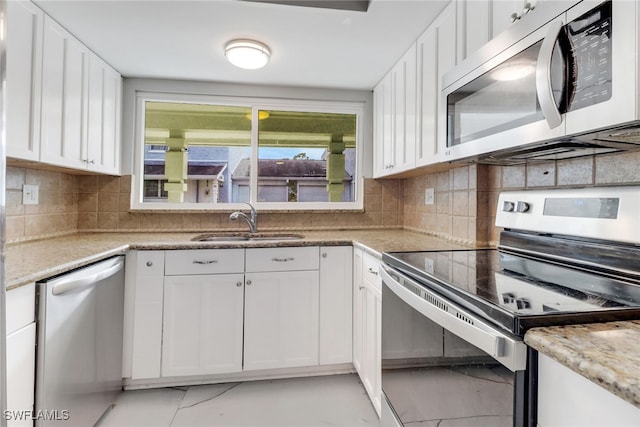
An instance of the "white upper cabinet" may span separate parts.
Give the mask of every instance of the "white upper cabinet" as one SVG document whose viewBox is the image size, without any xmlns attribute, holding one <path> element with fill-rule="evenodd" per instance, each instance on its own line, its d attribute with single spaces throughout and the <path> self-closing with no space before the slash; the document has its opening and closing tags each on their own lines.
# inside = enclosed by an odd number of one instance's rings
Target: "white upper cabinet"
<svg viewBox="0 0 640 427">
<path fill-rule="evenodd" d="M 393 109 L 392 74 L 388 73 L 376 87 L 373 94 L 374 98 L 374 177 L 380 177 L 389 173 L 390 165 L 394 163 L 393 130 L 394 121 L 393 114 Z"/>
<path fill-rule="evenodd" d="M 42 36 L 44 13 L 29 1 L 8 1 L 7 6 L 7 26 L 6 73 L 7 83 L 6 100 L 7 104 L 6 115 L 6 124 L 7 156 L 23 160 L 38 161 L 40 154 L 39 128 L 40 122 L 40 83 L 42 75 Z"/>
<path fill-rule="evenodd" d="M 8 105 L 7 154 L 10 158 L 40 162 L 61 167 L 110 174 L 120 174 L 120 132 L 122 79 L 120 74 L 98 57 L 76 38 L 29 1 L 13 1 L 8 3 L 7 22 L 7 101 Z"/>
<path fill-rule="evenodd" d="M 394 94 L 394 117 L 395 121 L 394 130 L 394 160 L 390 172 L 394 173 L 404 171 L 415 167 L 415 160 L 414 156 L 416 140 L 416 89 L 417 81 L 416 58 L 416 44 L 414 43 L 395 66 L 392 70 Z"/>
<path fill-rule="evenodd" d="M 416 44 L 414 43 L 392 69 L 374 89 L 374 119 L 375 123 L 374 138 L 374 177 L 380 177 L 399 173 L 411 169 L 415 166 L 415 153 L 417 117 L 416 112 L 416 94 L 417 80 L 416 57 Z"/>
<path fill-rule="evenodd" d="M 91 55 L 89 59 L 88 123 L 87 148 L 87 157 L 89 169 L 105 173 L 120 174 L 120 140 L 122 79 L 120 74 L 97 56 Z"/>
<path fill-rule="evenodd" d="M 417 167 L 438 163 L 440 161 L 438 146 L 438 141 L 443 141 L 446 137 L 446 115 L 437 113 L 444 107 L 444 100 L 442 96 L 442 76 L 456 65 L 456 22 L 455 5 L 451 3 L 417 41 L 417 128 L 417 135 L 415 151 L 415 162 Z"/>
<path fill-rule="evenodd" d="M 41 162 L 72 168 L 88 170 L 95 172 L 118 174 L 120 170 L 120 132 L 121 76 L 111 67 L 91 52 L 72 35 L 50 18 L 45 17 L 43 59 L 42 99 Z"/>
<path fill-rule="evenodd" d="M 580 1 L 581 0 L 456 0 L 458 38 L 457 55 L 458 63 L 474 53 L 481 47 L 513 27 L 526 27 L 526 31 L 533 31 Z"/>
<path fill-rule="evenodd" d="M 86 149 L 87 131 L 88 62 L 89 50 L 64 29 L 49 17 L 45 15 L 43 61 L 41 149 L 41 162 L 79 169 L 86 169 L 88 162 Z"/>
</svg>

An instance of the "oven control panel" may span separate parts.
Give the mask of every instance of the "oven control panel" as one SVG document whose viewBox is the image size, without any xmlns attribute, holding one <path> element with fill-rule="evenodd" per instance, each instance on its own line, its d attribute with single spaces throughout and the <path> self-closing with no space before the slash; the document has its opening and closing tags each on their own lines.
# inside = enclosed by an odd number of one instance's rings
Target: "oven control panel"
<svg viewBox="0 0 640 427">
<path fill-rule="evenodd" d="M 640 187 L 623 186 L 625 187 L 605 187 L 574 189 L 560 189 L 502 192 L 499 197 L 496 215 L 496 226 L 506 228 L 537 232 L 567 235 L 633 243 L 640 243 Z"/>
</svg>

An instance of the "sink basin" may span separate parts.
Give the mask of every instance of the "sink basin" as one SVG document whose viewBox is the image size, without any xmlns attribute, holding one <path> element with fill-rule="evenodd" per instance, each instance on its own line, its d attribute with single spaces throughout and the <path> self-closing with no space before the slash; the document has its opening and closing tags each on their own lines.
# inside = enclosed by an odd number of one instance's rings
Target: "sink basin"
<svg viewBox="0 0 640 427">
<path fill-rule="evenodd" d="M 270 241 L 289 240 L 298 240 L 304 238 L 304 236 L 298 234 L 280 233 L 240 233 L 234 232 L 230 233 L 221 232 L 217 233 L 207 233 L 196 236 L 190 240 L 194 241 L 207 242 L 223 242 L 246 241 L 265 241 L 272 240 Z"/>
</svg>

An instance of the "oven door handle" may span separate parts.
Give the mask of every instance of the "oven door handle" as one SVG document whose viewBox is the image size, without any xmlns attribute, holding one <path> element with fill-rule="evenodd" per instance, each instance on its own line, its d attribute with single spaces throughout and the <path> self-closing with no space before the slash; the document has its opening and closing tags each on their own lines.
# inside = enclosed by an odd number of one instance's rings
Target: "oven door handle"
<svg viewBox="0 0 640 427">
<path fill-rule="evenodd" d="M 521 340 L 517 340 L 500 332 L 476 317 L 466 312 L 456 305 L 429 291 L 414 281 L 404 276 L 400 277 L 396 272 L 392 272 L 383 264 L 379 270 L 383 283 L 402 300 L 427 318 L 454 334 L 477 347 L 493 357 L 499 362 L 512 371 L 522 370 L 526 369 L 526 346 Z M 419 296 L 414 291 L 407 287 L 407 284 L 424 295 Z"/>
</svg>

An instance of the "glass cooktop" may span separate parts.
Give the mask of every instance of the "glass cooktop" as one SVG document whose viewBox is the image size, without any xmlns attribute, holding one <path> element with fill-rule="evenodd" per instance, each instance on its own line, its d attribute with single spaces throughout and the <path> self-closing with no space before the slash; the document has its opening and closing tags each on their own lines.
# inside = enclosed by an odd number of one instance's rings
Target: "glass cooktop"
<svg viewBox="0 0 640 427">
<path fill-rule="evenodd" d="M 513 333 L 520 335 L 532 327 L 559 324 L 595 322 L 640 318 L 640 285 L 621 278 L 583 271 L 563 265 L 525 257 L 493 249 L 384 253 L 383 260 L 386 264 L 410 276 L 423 285 L 441 294 L 486 319 L 507 329 Z"/>
</svg>

